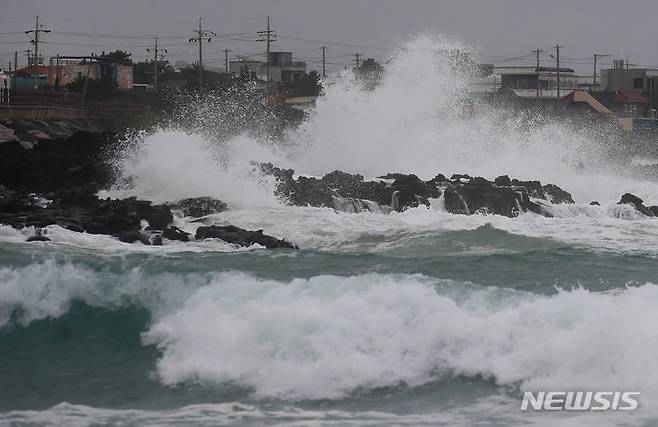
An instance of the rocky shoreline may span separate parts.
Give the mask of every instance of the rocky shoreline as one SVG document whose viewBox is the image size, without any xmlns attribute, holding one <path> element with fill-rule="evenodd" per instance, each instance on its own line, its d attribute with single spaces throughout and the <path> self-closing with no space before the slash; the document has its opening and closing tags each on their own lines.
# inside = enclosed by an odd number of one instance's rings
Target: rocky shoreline
<svg viewBox="0 0 658 427">
<path fill-rule="evenodd" d="M 113 183 L 112 168 L 106 154 L 108 146 L 114 139 L 112 135 L 80 133 L 63 141 L 39 142 L 26 146 L 17 142 L 0 143 L 0 223 L 16 228 L 34 227 L 35 231 L 27 241 L 49 241 L 43 227 L 56 224 L 71 231 L 114 236 L 122 242 L 161 246 L 166 240 L 186 242 L 193 240 L 218 239 L 228 243 L 243 246 L 258 244 L 268 249 L 281 248 L 295 249 L 295 245 L 282 239 L 264 234 L 262 230 L 251 231 L 232 226 L 199 226 L 194 234 L 188 234 L 174 225 L 174 215 L 199 218 L 231 208 L 221 201 L 207 197 L 188 199 L 168 204 L 158 204 L 134 198 L 120 199 L 102 199 L 97 196 L 99 190 L 109 188 Z M 543 184 L 538 181 L 520 181 L 504 175 L 492 180 L 457 173 L 448 178 L 441 174 L 426 182 L 412 174 L 391 173 L 372 180 L 365 180 L 363 176 L 336 171 L 317 178 L 300 176 L 295 179 L 293 169 L 281 169 L 270 163 L 253 164 L 257 172 L 276 177 L 276 195 L 290 205 L 321 207 L 355 213 L 366 211 L 383 213 L 398 212 L 423 205 L 430 206 L 430 199 L 442 199 L 447 212 L 464 215 L 491 214 L 513 217 L 529 212 L 547 217 L 554 216 L 555 205 L 575 203 L 570 193 L 552 184 Z M 651 217 L 658 216 L 658 206 L 647 207 L 640 198 L 626 192 L 618 203 L 633 206 L 640 214 Z"/>
</svg>

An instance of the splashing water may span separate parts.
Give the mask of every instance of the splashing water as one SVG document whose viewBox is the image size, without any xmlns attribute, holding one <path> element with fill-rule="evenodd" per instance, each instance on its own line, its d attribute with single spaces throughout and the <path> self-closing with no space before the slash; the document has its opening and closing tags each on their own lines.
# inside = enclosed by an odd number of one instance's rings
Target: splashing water
<svg viewBox="0 0 658 427">
<path fill-rule="evenodd" d="M 588 125 L 576 127 L 543 118 L 507 114 L 473 102 L 468 93 L 468 80 L 464 74 L 455 70 L 440 52 L 462 49 L 462 45 L 437 36 L 421 35 L 407 43 L 390 62 L 379 85 L 373 89 L 363 87 L 351 73 L 340 75 L 333 81 L 327 82 L 325 92 L 304 122 L 277 144 L 266 138 L 242 134 L 226 143 L 212 143 L 200 134 L 161 130 L 145 138 L 140 150 L 121 166 L 124 175 L 133 177 L 134 187 L 133 194 L 158 200 L 203 195 L 212 195 L 240 203 L 272 203 L 271 188 L 262 185 L 262 177 L 252 177 L 250 161 L 271 161 L 280 166 L 294 168 L 298 173 L 320 175 L 337 169 L 372 177 L 391 172 L 415 173 L 427 180 L 437 174 L 467 173 L 493 178 L 504 173 L 522 179 L 536 179 L 557 184 L 571 192 L 579 202 L 595 200 L 611 202 L 625 192 L 637 192 L 642 197 L 658 202 L 658 186 L 619 175 L 607 149 L 615 142 L 599 126 Z M 221 116 L 210 100 L 207 105 L 190 107 L 212 110 L 214 116 Z"/>
</svg>

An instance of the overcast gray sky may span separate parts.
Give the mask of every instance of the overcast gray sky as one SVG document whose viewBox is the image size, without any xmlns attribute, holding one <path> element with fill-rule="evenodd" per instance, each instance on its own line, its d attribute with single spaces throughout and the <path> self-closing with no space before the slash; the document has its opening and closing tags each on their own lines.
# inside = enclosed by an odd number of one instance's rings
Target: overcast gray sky
<svg viewBox="0 0 658 427">
<path fill-rule="evenodd" d="M 247 40 L 257 38 L 252 34 L 265 28 L 265 16 L 271 15 L 272 28 L 280 35 L 272 50 L 292 50 L 298 59 L 310 61 L 312 67 L 318 67 L 321 56 L 320 46 L 326 43 L 329 66 L 334 70 L 348 64 L 355 52 L 382 60 L 387 58 L 387 49 L 418 31 L 431 31 L 453 36 L 477 48 L 482 55 L 478 61 L 507 64 L 531 64 L 533 60 L 530 51 L 537 48 L 544 49 L 547 61 L 552 46 L 560 42 L 565 66 L 572 66 L 583 74 L 591 73 L 593 53 L 605 53 L 624 58 L 629 55 L 632 63 L 644 66 L 658 66 L 657 24 L 658 0 L 468 0 L 145 0 L 2 0 L 0 7 L 0 62 L 4 68 L 15 50 L 22 51 L 31 47 L 27 42 L 30 38 L 20 32 L 33 27 L 35 15 L 40 14 L 42 23 L 53 31 L 44 37 L 42 49 L 46 56 L 86 54 L 119 48 L 131 51 L 136 59 L 145 59 L 150 34 L 160 35 L 169 52 L 167 59 L 193 61 L 197 51 L 187 42 L 201 15 L 205 26 L 219 34 L 241 34 L 216 38 L 206 48 L 208 65 L 222 67 L 225 49 L 233 49 L 232 55 L 255 55 L 265 51 L 264 44 Z M 113 34 L 140 38 L 107 38 L 104 34 Z M 505 59 L 524 56 L 529 57 L 514 61 Z"/>
</svg>

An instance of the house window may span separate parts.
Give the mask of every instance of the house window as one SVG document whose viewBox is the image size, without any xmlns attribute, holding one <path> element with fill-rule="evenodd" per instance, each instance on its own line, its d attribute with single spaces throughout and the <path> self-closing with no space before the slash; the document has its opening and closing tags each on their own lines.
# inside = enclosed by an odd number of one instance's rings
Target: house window
<svg viewBox="0 0 658 427">
<path fill-rule="evenodd" d="M 526 89 L 528 88 L 527 81 L 526 79 L 520 79 L 516 81 L 517 89 Z"/>
<path fill-rule="evenodd" d="M 636 104 L 624 104 L 623 109 L 623 116 L 628 118 L 632 118 L 637 116 L 637 112 L 638 108 Z"/>
<path fill-rule="evenodd" d="M 635 78 L 634 77 L 633 82 L 634 89 L 638 89 L 642 90 L 643 88 L 643 78 Z"/>
</svg>

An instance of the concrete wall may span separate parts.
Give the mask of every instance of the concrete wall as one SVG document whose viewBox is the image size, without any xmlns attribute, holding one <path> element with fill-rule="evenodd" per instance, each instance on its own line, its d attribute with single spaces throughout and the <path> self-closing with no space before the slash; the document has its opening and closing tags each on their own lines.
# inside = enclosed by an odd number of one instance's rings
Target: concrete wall
<svg viewBox="0 0 658 427">
<path fill-rule="evenodd" d="M 634 87 L 634 78 L 644 78 L 646 73 L 644 69 L 603 69 L 601 72 L 603 90 L 607 91 L 626 90 L 642 90 L 642 88 L 636 89 Z"/>
<path fill-rule="evenodd" d="M 0 106 L 0 119 L 76 119 L 86 119 L 87 115 L 86 111 L 79 109 L 50 106 L 45 106 L 41 107 L 37 106 L 10 106 Z"/>
</svg>

